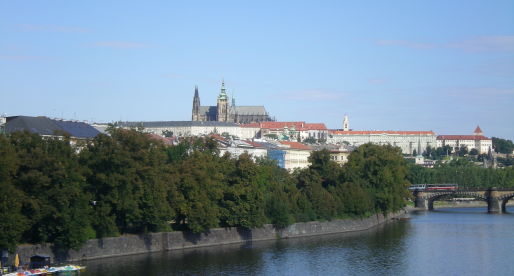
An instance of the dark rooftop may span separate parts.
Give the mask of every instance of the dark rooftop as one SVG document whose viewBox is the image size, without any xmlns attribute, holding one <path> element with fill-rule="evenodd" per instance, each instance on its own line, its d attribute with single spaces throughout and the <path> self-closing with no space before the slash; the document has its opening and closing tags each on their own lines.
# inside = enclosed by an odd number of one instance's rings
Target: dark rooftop
<svg viewBox="0 0 514 276">
<path fill-rule="evenodd" d="M 42 135 L 59 135 L 59 132 L 68 133 L 71 137 L 78 138 L 92 138 L 101 133 L 93 127 L 85 123 L 81 122 L 68 121 L 51 119 L 43 116 L 36 117 L 24 116 L 7 117 L 7 122 L 5 128 L 5 133 L 12 133 L 18 131 L 26 131 Z"/>
</svg>

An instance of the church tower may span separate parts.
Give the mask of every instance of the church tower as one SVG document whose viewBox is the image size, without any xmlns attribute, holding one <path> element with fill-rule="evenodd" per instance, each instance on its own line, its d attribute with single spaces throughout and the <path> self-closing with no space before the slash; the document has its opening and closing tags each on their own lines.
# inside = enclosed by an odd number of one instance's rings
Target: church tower
<svg viewBox="0 0 514 276">
<path fill-rule="evenodd" d="M 483 136 L 483 132 L 479 126 L 477 124 L 476 130 L 475 128 L 474 135 L 477 136 Z"/>
<path fill-rule="evenodd" d="M 198 86 L 195 86 L 195 92 L 193 101 L 192 116 L 192 121 L 200 121 L 200 116 L 199 112 L 200 106 L 200 100 L 198 90 Z"/>
<path fill-rule="evenodd" d="M 349 125 L 349 119 L 347 115 L 344 116 L 343 125 L 343 131 L 348 131 L 350 130 Z"/>
<path fill-rule="evenodd" d="M 216 120 L 220 122 L 227 122 L 228 120 L 228 97 L 226 93 L 225 84 L 224 86 L 224 81 L 222 81 L 221 90 L 217 100 L 217 116 Z"/>
</svg>

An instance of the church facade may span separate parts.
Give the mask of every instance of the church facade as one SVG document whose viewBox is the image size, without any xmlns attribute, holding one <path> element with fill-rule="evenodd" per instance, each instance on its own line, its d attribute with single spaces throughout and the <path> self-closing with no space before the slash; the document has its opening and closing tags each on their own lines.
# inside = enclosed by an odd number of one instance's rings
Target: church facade
<svg viewBox="0 0 514 276">
<path fill-rule="evenodd" d="M 273 121 L 263 106 L 236 106 L 234 98 L 230 104 L 226 91 L 224 82 L 222 82 L 220 94 L 217 99 L 217 106 L 200 106 L 200 99 L 198 91 L 198 87 L 195 87 L 195 92 L 193 100 L 192 117 L 192 121 L 207 121 L 228 122 L 241 124 L 245 124 L 270 121 Z"/>
</svg>

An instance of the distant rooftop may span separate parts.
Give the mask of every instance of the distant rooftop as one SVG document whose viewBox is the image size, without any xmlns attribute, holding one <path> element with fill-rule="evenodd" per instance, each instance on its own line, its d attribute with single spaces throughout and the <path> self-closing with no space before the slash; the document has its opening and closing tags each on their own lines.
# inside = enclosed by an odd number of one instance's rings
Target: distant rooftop
<svg viewBox="0 0 514 276">
<path fill-rule="evenodd" d="M 185 127 L 202 126 L 225 127 L 237 127 L 238 125 L 234 123 L 227 122 L 207 121 L 141 121 L 139 122 L 118 122 L 118 125 L 122 127 L 142 127 L 146 128 L 159 127 Z"/>
<path fill-rule="evenodd" d="M 10 117 L 7 117 L 7 122 L 5 128 L 5 133 L 12 133 L 18 131 L 26 131 L 41 135 L 60 135 L 60 132 L 67 133 L 72 137 L 81 139 L 92 138 L 98 135 L 100 132 L 90 125 L 83 122 L 60 120 L 52 119 L 42 116 L 37 117 L 23 116 L 14 116 Z"/>
<path fill-rule="evenodd" d="M 330 132 L 332 133 L 330 134 L 340 135 L 378 135 L 382 134 L 397 135 L 434 135 L 436 134 L 432 131 L 389 131 L 391 130 L 383 131 L 352 131 L 354 130 L 348 131 L 334 130 Z"/>
</svg>

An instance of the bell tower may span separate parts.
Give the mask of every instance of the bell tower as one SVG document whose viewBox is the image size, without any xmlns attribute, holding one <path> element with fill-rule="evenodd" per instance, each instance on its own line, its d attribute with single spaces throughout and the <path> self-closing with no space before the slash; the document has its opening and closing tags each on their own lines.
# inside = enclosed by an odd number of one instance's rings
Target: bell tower
<svg viewBox="0 0 514 276">
<path fill-rule="evenodd" d="M 347 131 L 351 130 L 349 128 L 349 119 L 347 115 L 344 116 L 343 125 L 343 131 Z"/>
<path fill-rule="evenodd" d="M 217 100 L 217 116 L 216 120 L 220 122 L 227 122 L 228 120 L 228 95 L 227 97 L 224 81 L 222 81 L 221 90 Z"/>
</svg>

